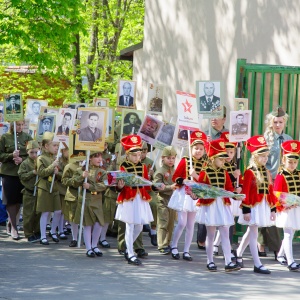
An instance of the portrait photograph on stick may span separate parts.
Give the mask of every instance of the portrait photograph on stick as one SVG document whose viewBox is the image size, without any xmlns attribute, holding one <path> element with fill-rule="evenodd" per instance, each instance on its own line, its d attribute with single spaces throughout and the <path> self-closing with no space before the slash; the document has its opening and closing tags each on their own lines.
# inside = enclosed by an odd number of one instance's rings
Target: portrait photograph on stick
<svg viewBox="0 0 300 300">
<path fill-rule="evenodd" d="M 251 123 L 252 111 L 250 110 L 246 110 L 242 111 L 231 111 L 230 114 L 229 138 L 230 142 L 236 142 L 245 141 L 250 138 L 251 134 Z"/>
<path fill-rule="evenodd" d="M 47 106 L 49 101 L 45 100 L 27 99 L 26 101 L 26 105 L 25 118 L 26 118 L 30 119 L 30 123 L 33 124 L 37 124 L 38 122 L 39 115 L 41 110 L 41 107 Z"/>
<path fill-rule="evenodd" d="M 166 146 L 171 146 L 172 144 L 174 134 L 175 130 L 175 125 L 170 123 L 164 123 L 160 130 L 160 131 L 157 136 L 156 142 L 154 145 L 155 148 L 163 149 Z"/>
<path fill-rule="evenodd" d="M 144 119 L 144 116 L 145 112 L 140 110 L 124 109 L 122 109 L 122 113 L 121 132 L 122 136 L 126 136 L 132 134 L 137 134 L 139 130 Z"/>
<path fill-rule="evenodd" d="M 78 123 L 76 132 L 76 136 L 75 149 L 92 150 L 99 150 L 103 151 L 104 147 L 106 132 L 107 123 L 108 117 L 108 108 L 92 107 L 87 108 L 78 108 Z"/>
<path fill-rule="evenodd" d="M 56 115 L 52 114 L 40 114 L 39 121 L 37 127 L 36 140 L 39 142 L 43 141 L 42 140 L 43 134 L 46 132 L 52 132 L 52 134 L 55 130 L 55 121 Z"/>
<path fill-rule="evenodd" d="M 53 140 L 59 142 L 64 142 L 68 144 L 69 134 L 74 124 L 76 116 L 76 111 L 75 109 L 65 108 L 60 108 L 56 118 L 56 128 L 54 138 Z"/>
<path fill-rule="evenodd" d="M 118 85 L 118 89 L 117 106 L 120 107 L 128 107 L 135 108 L 135 103 L 136 85 L 136 81 L 123 80 L 119 80 Z"/>
<path fill-rule="evenodd" d="M 150 114 L 157 115 L 155 114 L 161 115 L 163 111 L 163 101 L 164 91 L 164 87 L 165 86 L 156 84 L 150 83 L 149 82 L 148 88 L 148 92 L 147 109 L 147 113 Z"/>
<path fill-rule="evenodd" d="M 218 110 L 218 109 L 223 103 L 222 95 L 223 93 L 222 86 L 222 82 L 218 81 L 196 81 L 196 95 L 198 111 L 199 114 L 209 114 L 214 111 Z"/>
<path fill-rule="evenodd" d="M 154 144 L 158 133 L 163 124 L 163 122 L 152 116 L 148 115 L 145 116 L 145 117 L 138 133 L 138 135 L 140 135 L 143 140 L 152 145 Z"/>
<path fill-rule="evenodd" d="M 4 111 L 5 117 L 4 115 L 4 120 L 8 122 L 22 120 L 23 118 L 23 107 L 22 96 L 19 92 L 14 94 L 8 94 L 4 95 Z"/>
</svg>

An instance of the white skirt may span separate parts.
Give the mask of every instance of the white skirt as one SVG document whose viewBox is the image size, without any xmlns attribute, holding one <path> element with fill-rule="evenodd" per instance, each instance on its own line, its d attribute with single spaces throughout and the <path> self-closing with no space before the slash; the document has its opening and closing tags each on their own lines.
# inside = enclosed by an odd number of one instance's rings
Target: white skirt
<svg viewBox="0 0 300 300">
<path fill-rule="evenodd" d="M 154 220 L 153 217 L 149 203 L 143 200 L 142 199 L 139 194 L 137 194 L 133 201 L 125 201 L 121 204 L 118 204 L 116 212 L 116 216 L 115 219 L 131 224 L 148 224 Z"/>
<path fill-rule="evenodd" d="M 168 207 L 177 211 L 194 212 L 195 212 L 199 209 L 198 208 L 196 205 L 197 200 L 193 200 L 190 196 L 185 193 L 185 188 L 184 186 L 177 189 L 175 190 L 172 195 L 168 204 Z"/>
<path fill-rule="evenodd" d="M 294 230 L 299 230 L 300 228 L 300 206 L 282 211 L 277 213 L 276 216 L 276 226 L 282 228 L 290 228 Z"/>
<path fill-rule="evenodd" d="M 270 207 L 265 199 L 262 199 L 261 203 L 260 203 L 255 206 L 251 208 L 251 218 L 249 222 L 245 221 L 242 213 L 239 217 L 238 222 L 238 223 L 244 225 L 258 225 L 258 227 L 266 227 L 275 226 L 275 221 L 271 221 L 270 219 L 271 213 Z"/>
<path fill-rule="evenodd" d="M 205 205 L 201 206 L 198 212 L 197 212 L 195 221 L 199 223 L 200 224 L 204 224 L 207 226 L 230 226 L 235 224 L 233 216 L 231 210 L 230 205 L 224 205 L 223 198 L 219 197 L 217 197 L 213 203 L 209 205 Z"/>
<path fill-rule="evenodd" d="M 239 217 L 242 213 L 242 209 L 240 207 L 242 201 L 240 200 L 235 200 L 231 198 L 229 198 L 231 202 L 231 210 L 234 217 Z"/>
</svg>

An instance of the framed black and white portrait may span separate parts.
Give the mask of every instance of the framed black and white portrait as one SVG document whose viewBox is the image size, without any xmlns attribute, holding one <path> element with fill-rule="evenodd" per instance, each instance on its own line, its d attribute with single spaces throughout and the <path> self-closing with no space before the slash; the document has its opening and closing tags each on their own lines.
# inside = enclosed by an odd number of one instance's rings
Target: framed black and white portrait
<svg viewBox="0 0 300 300">
<path fill-rule="evenodd" d="M 118 92 L 117 105 L 118 107 L 122 107 L 135 108 L 136 92 L 136 81 L 123 80 L 119 80 L 118 87 Z"/>
</svg>

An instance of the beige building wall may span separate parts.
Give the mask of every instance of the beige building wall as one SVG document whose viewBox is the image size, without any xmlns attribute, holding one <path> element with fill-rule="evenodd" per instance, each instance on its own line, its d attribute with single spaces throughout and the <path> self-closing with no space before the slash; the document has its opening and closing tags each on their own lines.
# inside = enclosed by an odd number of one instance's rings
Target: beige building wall
<svg viewBox="0 0 300 300">
<path fill-rule="evenodd" d="M 300 66 L 300 40 L 300 6 L 298 0 L 146 0 L 144 39 L 143 49 L 134 52 L 134 78 L 137 82 L 137 89 L 138 109 L 145 109 L 148 82 L 158 83 L 166 85 L 164 109 L 166 121 L 177 115 L 175 91 L 180 90 L 196 94 L 196 80 L 224 80 L 224 95 L 229 109 L 233 109 L 233 102 L 236 78 L 236 62 L 238 58 L 246 58 L 248 63 L 291 65 Z"/>
</svg>

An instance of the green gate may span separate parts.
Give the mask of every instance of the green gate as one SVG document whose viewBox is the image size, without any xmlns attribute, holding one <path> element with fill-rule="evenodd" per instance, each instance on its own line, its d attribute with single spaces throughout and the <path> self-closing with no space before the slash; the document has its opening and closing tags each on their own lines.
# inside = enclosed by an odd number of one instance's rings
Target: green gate
<svg viewBox="0 0 300 300">
<path fill-rule="evenodd" d="M 300 125 L 299 101 L 300 95 L 300 67 L 288 66 L 253 64 L 247 63 L 246 59 L 238 59 L 237 64 L 235 98 L 248 98 L 248 109 L 252 111 L 252 124 L 251 135 L 263 134 L 265 129 L 264 122 L 266 115 L 279 105 L 288 113 L 289 117 L 288 123 L 286 127 L 286 133 L 299 141 Z M 238 242 L 238 237 L 243 235 L 246 227 L 237 224 L 233 241 Z M 300 236 L 300 232 L 296 232 L 295 238 L 300 241 L 297 237 Z"/>
</svg>

